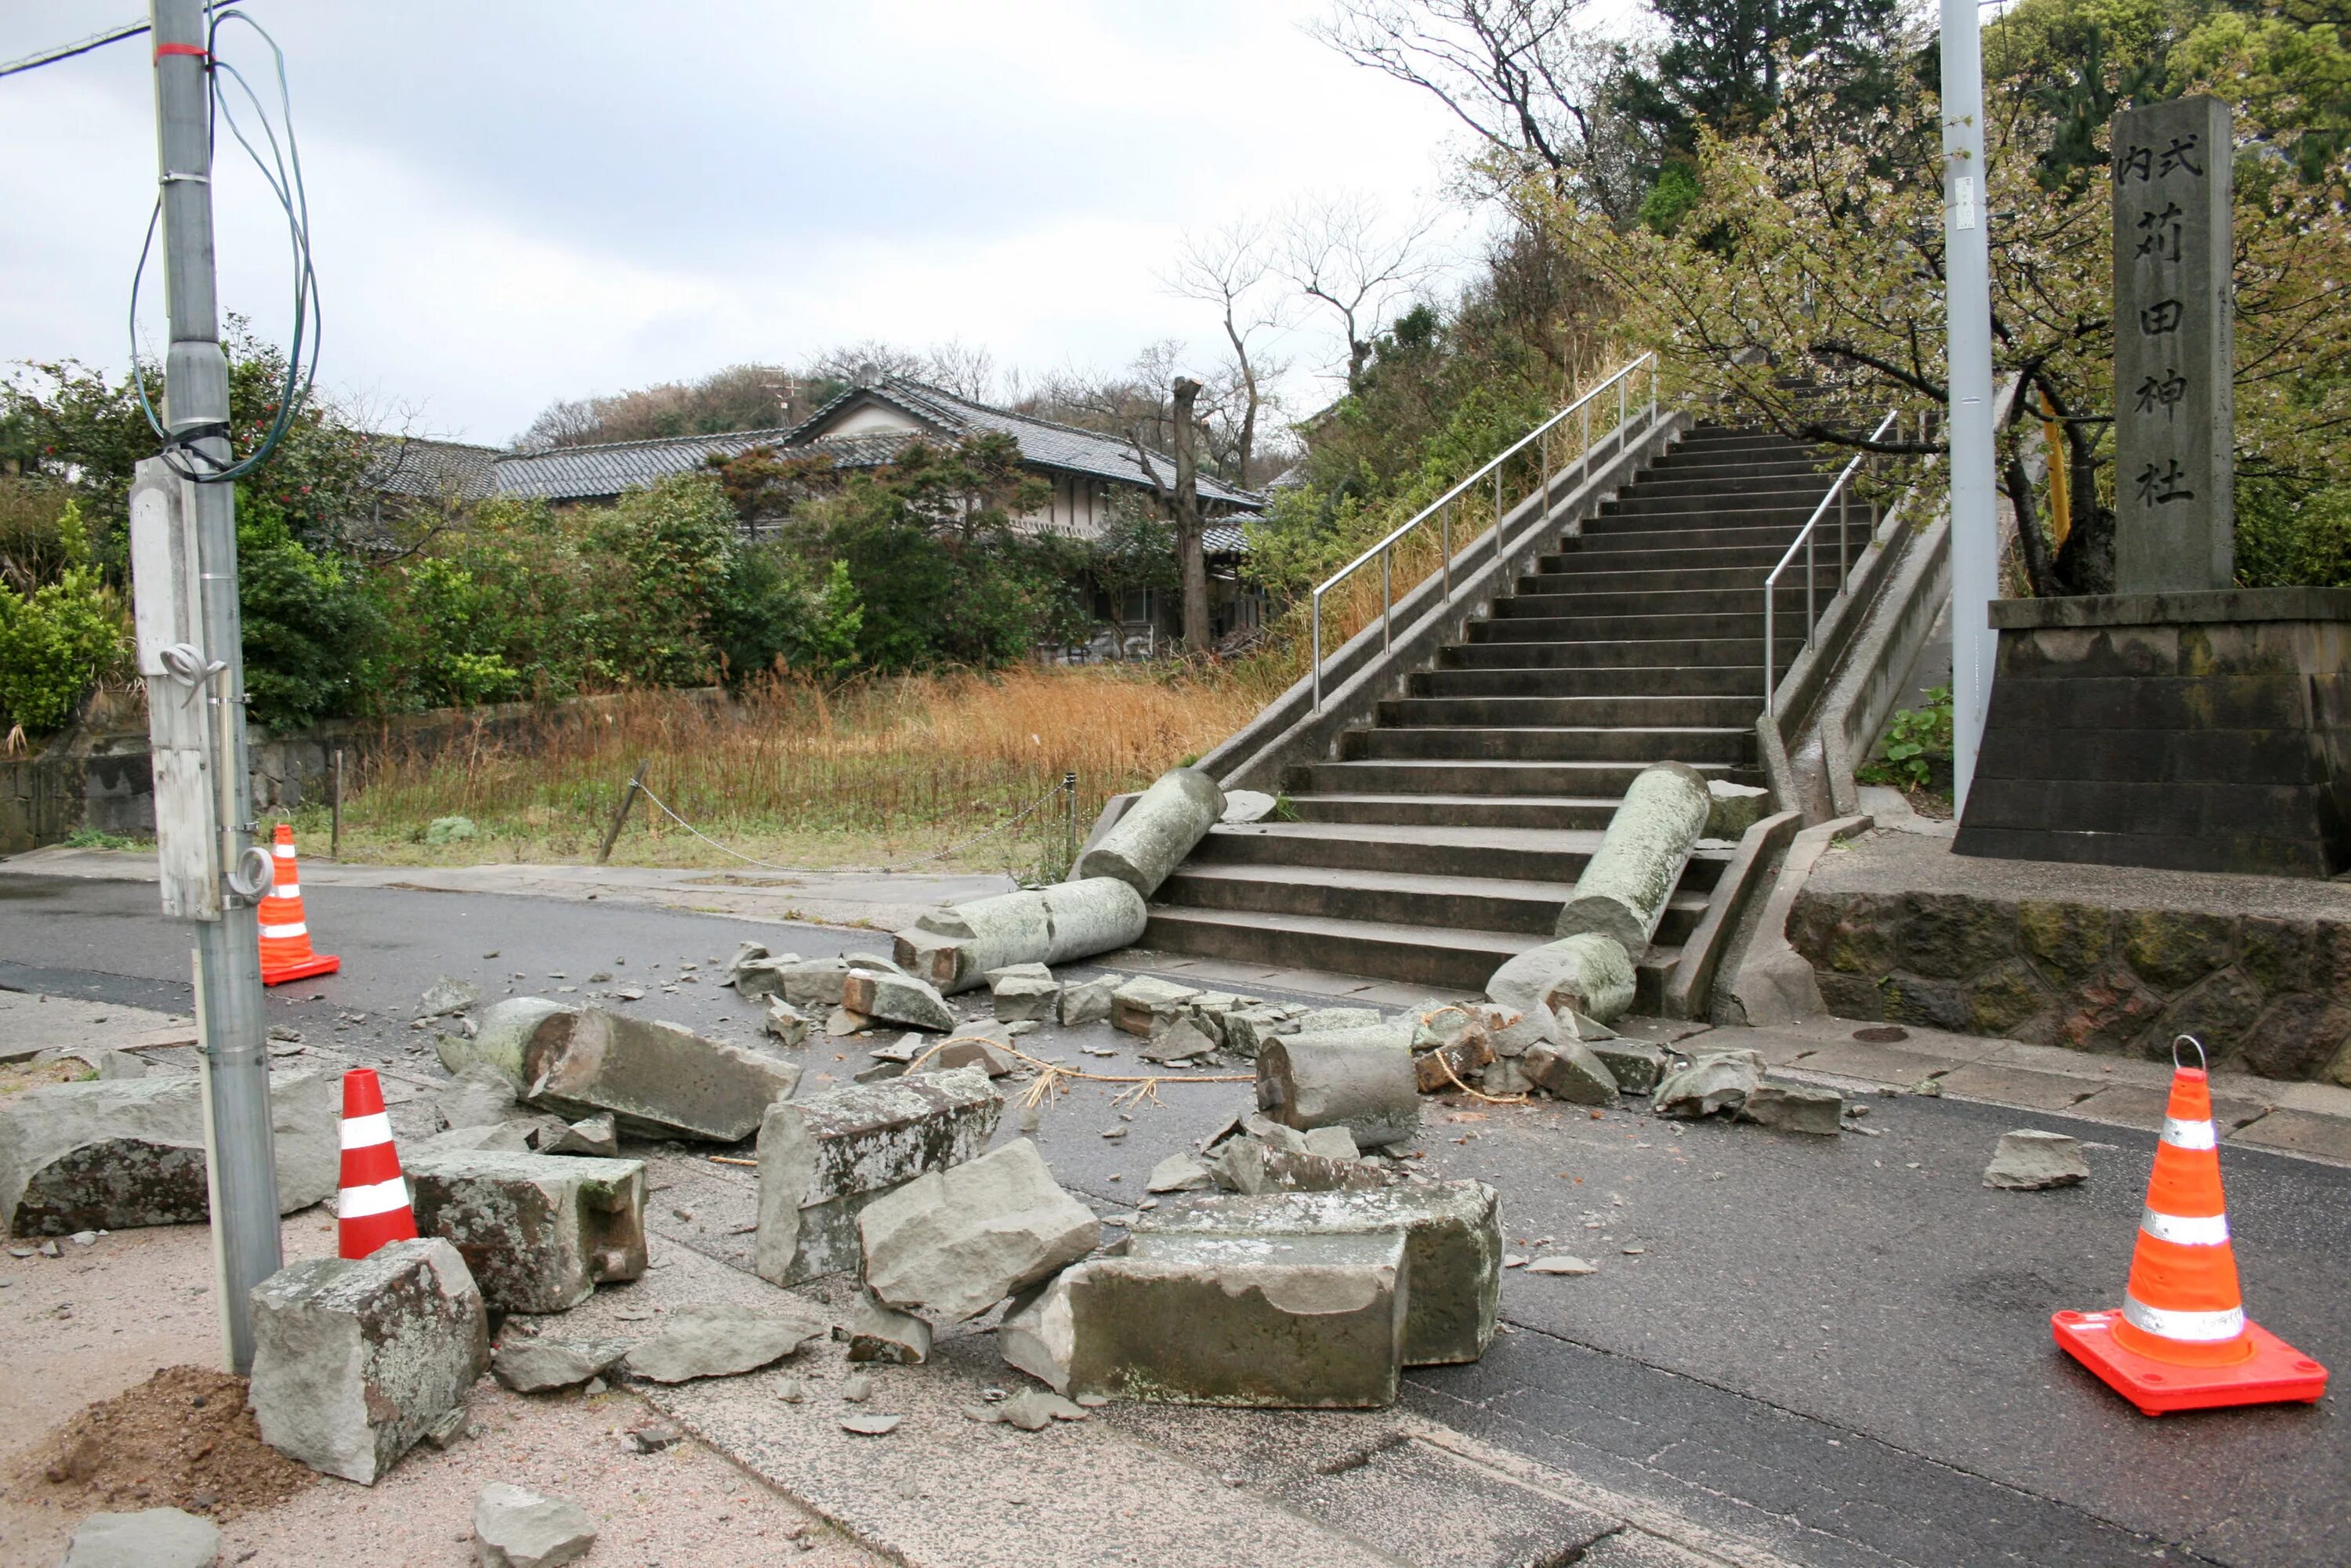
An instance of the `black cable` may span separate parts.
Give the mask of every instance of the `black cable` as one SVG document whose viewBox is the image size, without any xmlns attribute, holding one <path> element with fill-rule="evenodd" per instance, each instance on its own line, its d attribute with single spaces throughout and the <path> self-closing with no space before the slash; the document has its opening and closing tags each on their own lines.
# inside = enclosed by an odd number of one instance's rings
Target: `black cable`
<svg viewBox="0 0 2351 1568">
<path fill-rule="evenodd" d="M 0 65 L 0 78 L 78 57 L 108 45 L 144 34 L 151 30 L 151 22 L 141 21 L 124 25 L 69 45 L 62 46 Z"/>
</svg>

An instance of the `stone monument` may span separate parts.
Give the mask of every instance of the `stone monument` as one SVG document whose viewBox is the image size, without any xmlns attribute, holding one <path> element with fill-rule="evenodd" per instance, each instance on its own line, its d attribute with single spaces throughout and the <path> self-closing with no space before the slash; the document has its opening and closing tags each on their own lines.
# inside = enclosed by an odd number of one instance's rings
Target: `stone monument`
<svg viewBox="0 0 2351 1568">
<path fill-rule="evenodd" d="M 2116 115 L 2111 139 L 2116 345 L 2116 592 L 2111 594 L 1993 601 L 1989 612 L 2000 645 L 1978 765 L 1954 847 L 1959 854 L 2328 878 L 2351 868 L 2351 589 L 2244 590 L 2233 586 L 2232 133 L 2227 103 L 2194 96 Z"/>
</svg>

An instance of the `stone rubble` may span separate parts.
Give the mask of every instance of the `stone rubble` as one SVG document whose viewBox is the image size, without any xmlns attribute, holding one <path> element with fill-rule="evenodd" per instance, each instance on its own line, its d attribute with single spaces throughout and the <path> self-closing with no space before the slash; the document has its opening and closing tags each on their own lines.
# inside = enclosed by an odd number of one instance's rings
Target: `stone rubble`
<svg viewBox="0 0 2351 1568">
<path fill-rule="evenodd" d="M 655 1334 L 632 1347 L 620 1365 L 629 1377 L 659 1384 L 675 1384 L 705 1377 L 738 1375 L 793 1355 L 809 1341 L 824 1337 L 832 1326 L 828 1320 L 792 1298 L 764 1308 L 727 1304 L 691 1306 L 669 1313 Z"/>
<path fill-rule="evenodd" d="M 632 1342 L 621 1339 L 570 1341 L 510 1335 L 493 1351 L 489 1370 L 502 1386 L 517 1393 L 546 1393 L 585 1384 L 612 1370 L 627 1354 Z"/>
<path fill-rule="evenodd" d="M 1740 1120 L 1780 1130 L 1834 1137 L 1840 1134 L 1844 1105 L 1843 1095 L 1834 1090 L 1766 1081 L 1749 1092 L 1740 1112 Z"/>
<path fill-rule="evenodd" d="M 473 1513 L 473 1539 L 479 1568 L 558 1568 L 585 1557 L 597 1540 L 597 1533 L 587 1512 L 572 1503 L 535 1493 L 507 1483 L 492 1481 L 478 1492 Z"/>
<path fill-rule="evenodd" d="M 512 1118 L 516 1102 L 516 1085 L 494 1065 L 485 1061 L 472 1061 L 461 1068 L 451 1084 L 434 1092 L 433 1102 L 439 1124 L 444 1129 L 457 1130 L 497 1125 Z"/>
<path fill-rule="evenodd" d="M 1202 995 L 1197 989 L 1147 977 L 1136 977 L 1114 988 L 1110 1022 L 1120 1031 L 1146 1038 L 1152 1035 L 1162 1019 L 1179 1017 L 1183 1005 Z"/>
<path fill-rule="evenodd" d="M 254 1288 L 251 1297 L 255 1353 L 248 1396 L 265 1441 L 287 1456 L 325 1473 L 371 1486 L 453 1408 L 489 1364 L 486 1302 L 457 1250 L 444 1239 L 422 1238 L 387 1244 L 366 1260 L 313 1259 L 291 1265 Z"/>
<path fill-rule="evenodd" d="M 988 972 L 1018 964 L 1060 965 L 1131 945 L 1140 938 L 1148 921 L 1143 895 L 1128 883 L 1112 877 L 1086 876 L 1040 889 L 1023 890 L 925 914 L 911 931 L 897 933 L 893 950 L 944 993 L 951 994 L 980 986 Z M 925 932 L 945 945 L 923 941 Z"/>
<path fill-rule="evenodd" d="M 859 1267 L 862 1253 L 857 1218 L 866 1207 L 926 1173 L 971 1160 L 985 1150 L 1000 1119 L 1003 1102 L 982 1074 L 967 1068 L 841 1089 L 771 1105 L 762 1124 L 758 1145 L 758 1220 L 753 1252 L 753 1271 L 774 1283 L 787 1286 Z"/>
<path fill-rule="evenodd" d="M 812 1021 L 778 994 L 769 996 L 762 1023 L 764 1031 L 788 1048 L 796 1048 L 805 1044 Z"/>
<path fill-rule="evenodd" d="M 953 1323 L 975 1315 L 1090 1252 L 1099 1240 L 1100 1224 L 1092 1211 L 1056 1185 L 1034 1145 L 1023 1137 L 967 1163 L 926 1172 L 866 1206 L 859 1216 L 867 1288 L 883 1303 Z"/>
<path fill-rule="evenodd" d="M 986 977 L 990 990 L 994 1014 L 998 1022 L 1054 1021 L 1059 1016 L 1062 987 L 1043 964 L 1021 964 L 993 970 Z"/>
<path fill-rule="evenodd" d="M 1593 1053 L 1608 1068 L 1621 1092 L 1637 1094 L 1650 1093 L 1670 1068 L 1670 1057 L 1665 1050 L 1647 1042 L 1612 1036 L 1588 1040 Z"/>
<path fill-rule="evenodd" d="M 479 1004 L 481 994 L 478 985 L 444 975 L 437 978 L 422 995 L 413 1017 L 421 1019 L 429 1019 L 464 1012 Z"/>
<path fill-rule="evenodd" d="M 979 1071 L 991 1079 L 1006 1077 L 1020 1070 L 1022 1063 L 1001 1044 L 976 1031 L 966 1031 L 954 1036 L 935 1050 L 925 1052 L 925 1071 L 939 1071 L 971 1069 Z"/>
<path fill-rule="evenodd" d="M 861 1294 L 848 1322 L 834 1326 L 833 1336 L 847 1343 L 847 1360 L 856 1363 L 922 1364 L 929 1358 L 933 1339 L 931 1327 L 923 1318 L 883 1305 L 867 1294 Z"/>
<path fill-rule="evenodd" d="M 1264 1046 L 1256 1061 L 1258 1105 L 1271 1120 L 1300 1130 L 1329 1125 L 1346 1125 L 1359 1148 L 1376 1148 L 1408 1140 L 1419 1132 L 1419 1101 L 1410 1047 L 1412 1030 L 1406 1024 L 1309 1031 L 1277 1038 Z"/>
<path fill-rule="evenodd" d="M 1100 840 L 1080 855 L 1071 873 L 1076 879 L 1114 878 L 1127 884 L 1147 900 L 1218 821 L 1227 805 L 1224 792 L 1213 778 L 1195 768 L 1179 768 L 1169 770 L 1141 793 Z"/>
<path fill-rule="evenodd" d="M 486 1151 L 435 1151 L 413 1153 L 405 1166 L 419 1234 L 444 1238 L 457 1249 L 487 1304 L 496 1311 L 539 1313 L 567 1311 L 591 1297 L 597 1285 L 640 1279 L 648 1262 L 643 1218 L 645 1182 L 643 1161 Z"/>
<path fill-rule="evenodd" d="M 1120 983 L 1116 977 L 1105 976 L 1084 981 L 1064 984 L 1060 994 L 1058 1021 L 1064 1027 L 1075 1027 L 1109 1019 L 1112 1015 L 1113 995 Z"/>
<path fill-rule="evenodd" d="M 2080 1141 L 2065 1134 L 2033 1129 L 2017 1129 L 2001 1134 L 1993 1156 L 1982 1176 L 1983 1186 L 2022 1191 L 2042 1190 L 2077 1185 L 2088 1179 L 2090 1169 Z"/>
<path fill-rule="evenodd" d="M 613 1014 L 597 1007 L 572 1009 L 540 1003 L 541 1010 L 517 1013 L 513 1051 L 527 1103 L 572 1118 L 612 1112 L 622 1129 L 656 1135 L 732 1143 L 753 1134 L 768 1104 L 789 1097 L 799 1082 L 800 1068 L 754 1050 L 699 1036 L 680 1025 Z"/>
<path fill-rule="evenodd" d="M 16 1236 L 59 1236 L 85 1230 L 203 1222 L 209 1215 L 203 1090 L 195 1073 L 174 1073 L 132 1079 L 96 1080 L 40 1086 L 0 1098 L 0 1222 Z M 333 1078 L 319 1070 L 271 1073 L 269 1087 L 279 1210 L 287 1214 L 334 1196 L 340 1172 L 337 1089 Z"/>
<path fill-rule="evenodd" d="M 1721 1113 L 1737 1114 L 1750 1094 L 1761 1085 L 1764 1064 L 1760 1053 L 1750 1051 L 1694 1051 L 1691 1065 L 1669 1072 L 1653 1090 L 1652 1109 L 1659 1115 L 1690 1120 Z"/>
<path fill-rule="evenodd" d="M 1520 1060 L 1520 1068 L 1531 1083 L 1546 1093 L 1571 1103 L 1596 1106 L 1613 1103 L 1620 1088 L 1611 1070 L 1592 1049 L 1578 1040 L 1561 1039 L 1548 1045 L 1531 1046 Z"/>
<path fill-rule="evenodd" d="M 926 982 L 905 976 L 855 969 L 845 977 L 841 1005 L 866 1018 L 942 1033 L 955 1030 L 958 1017 L 938 990 Z"/>
<path fill-rule="evenodd" d="M 1148 1043 L 1137 1052 L 1144 1061 L 1163 1064 L 1192 1061 L 1209 1055 L 1219 1050 L 1219 1042 L 1208 1035 L 1190 1015 L 1170 1014 L 1155 1020 L 1156 1025 Z"/>
</svg>

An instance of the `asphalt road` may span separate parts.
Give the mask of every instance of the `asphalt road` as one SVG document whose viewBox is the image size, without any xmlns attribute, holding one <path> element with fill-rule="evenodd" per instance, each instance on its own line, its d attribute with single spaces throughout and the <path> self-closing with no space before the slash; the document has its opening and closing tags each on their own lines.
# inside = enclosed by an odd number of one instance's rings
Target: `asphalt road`
<svg viewBox="0 0 2351 1568">
<path fill-rule="evenodd" d="M 2146 1420 L 2051 1346 L 2051 1311 L 2117 1305 L 2154 1141 L 2149 1134 L 1941 1098 L 1870 1100 L 1872 1137 L 1802 1138 L 1741 1127 L 1663 1124 L 1638 1111 L 1428 1107 L 1423 1147 L 1433 1168 L 1496 1184 L 1518 1249 L 1575 1252 L 1601 1265 L 1586 1278 L 1505 1277 L 1505 1333 L 1479 1365 L 1415 1374 L 1406 1398 L 1420 1412 L 1549 1464 L 1759 1540 L 1795 1561 L 1829 1565 L 2226 1563 L 2250 1568 L 2337 1568 L 2351 1561 L 2351 1440 L 2334 1395 L 2319 1404 Z M 270 1016 L 359 1054 L 429 1068 L 428 1037 L 405 1023 L 414 996 L 441 973 L 544 994 L 601 972 L 653 982 L 724 957 L 742 935 L 804 953 L 882 949 L 880 935 L 579 903 L 317 886 L 305 891 L 312 928 L 346 960 L 344 974 L 271 993 Z M 2351 1171 L 2234 1148 L 2225 1165 L 2238 1257 L 2253 1317 L 2340 1373 L 2351 1359 Z M 187 946 L 158 915 L 152 885 L 26 877 L 0 867 L 0 985 L 184 1010 Z M 1045 1113 L 1037 1137 L 1064 1182 L 1106 1206 L 1136 1201 L 1152 1165 L 1249 1103 L 1246 1084 L 1171 1088 L 1124 1120 L 1091 1084 Z M 2093 1181 L 2077 1190 L 2026 1195 L 1985 1190 L 1979 1175 L 1999 1132 L 2024 1124 L 2070 1132 L 2092 1143 Z M 708 977 L 649 998 L 643 1009 L 735 1039 L 752 1039 L 758 1012 Z M 1075 1048 L 1134 1043 L 1098 1027 L 1039 1036 L 1040 1048 L 1104 1071 Z M 862 1053 L 810 1045 L 809 1090 L 862 1066 Z"/>
</svg>

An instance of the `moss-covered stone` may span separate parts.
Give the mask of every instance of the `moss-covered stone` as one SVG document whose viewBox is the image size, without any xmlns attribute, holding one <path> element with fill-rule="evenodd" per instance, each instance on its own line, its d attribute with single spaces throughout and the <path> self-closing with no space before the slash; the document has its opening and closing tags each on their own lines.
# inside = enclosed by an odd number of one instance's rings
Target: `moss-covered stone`
<svg viewBox="0 0 2351 1568">
<path fill-rule="evenodd" d="M 2331 1066 L 2351 1064 L 2351 1004 L 2304 992 L 2287 997 L 2270 1008 L 2246 1033 L 2240 1051 L 2246 1067 L 2264 1076 L 2290 1080 L 2327 1077 Z"/>
<path fill-rule="evenodd" d="M 2234 958 L 2236 921 L 2232 916 L 2172 910 L 2126 910 L 2118 915 L 2123 955 L 2132 970 L 2147 984 L 2165 992 L 2179 992 L 2230 963 Z"/>
<path fill-rule="evenodd" d="M 1960 894 L 1908 894 L 1898 941 L 1899 967 L 1913 973 L 1940 979 L 1965 980 L 1987 971 L 2014 954 L 2016 944 L 2016 906 Z"/>
<path fill-rule="evenodd" d="M 2125 1051 L 2161 1009 L 2161 1000 L 2140 985 L 2129 970 L 2118 967 L 2075 986 L 2061 1001 L 2062 1015 L 2057 1027 L 2058 1042 L 2075 1049 L 2106 1052 Z"/>
<path fill-rule="evenodd" d="M 2103 908 L 2067 902 L 2022 900 L 2017 906 L 2017 925 L 2023 951 L 2060 977 L 2070 979 L 2094 974 L 2106 964 L 2112 945 L 2113 913 Z"/>
<path fill-rule="evenodd" d="M 1884 999 L 1884 1017 L 1889 1020 L 1959 1032 L 1971 1027 L 1970 1009 L 1960 986 L 1956 983 L 1897 973 L 1879 982 Z"/>
<path fill-rule="evenodd" d="M 2210 1061 L 2219 1061 L 2235 1058 L 2262 1008 L 2261 989 L 2234 966 L 2211 976 L 2170 1002 L 2140 1040 L 2140 1053 L 2152 1060 L 2170 1060 L 2170 1044 L 2179 1034 L 2190 1034 L 2202 1043 Z"/>
<path fill-rule="evenodd" d="M 1848 975 L 1876 977 L 1895 967 L 1895 934 L 1901 921 L 1900 897 L 1857 894 L 1821 898 L 1808 894 L 1800 897 L 1787 930 L 1791 944 L 1817 967 Z"/>
<path fill-rule="evenodd" d="M 2053 1009 L 2056 999 L 2029 965 L 2021 960 L 2013 960 L 1966 987 L 1964 994 L 1971 1033 L 2006 1037 L 2040 1013 Z"/>
<path fill-rule="evenodd" d="M 1872 1021 L 1884 1019 L 1887 993 L 1878 977 L 1815 970 L 1815 981 L 1827 1011 L 1837 1017 Z"/>
<path fill-rule="evenodd" d="M 2273 997 L 2307 988 L 2314 932 L 2311 923 L 2248 915 L 2241 924 L 2239 967 L 2266 993 Z"/>
<path fill-rule="evenodd" d="M 2305 988 L 2316 994 L 2351 1000 L 2351 924 L 2323 920 L 2314 923 Z"/>
</svg>

